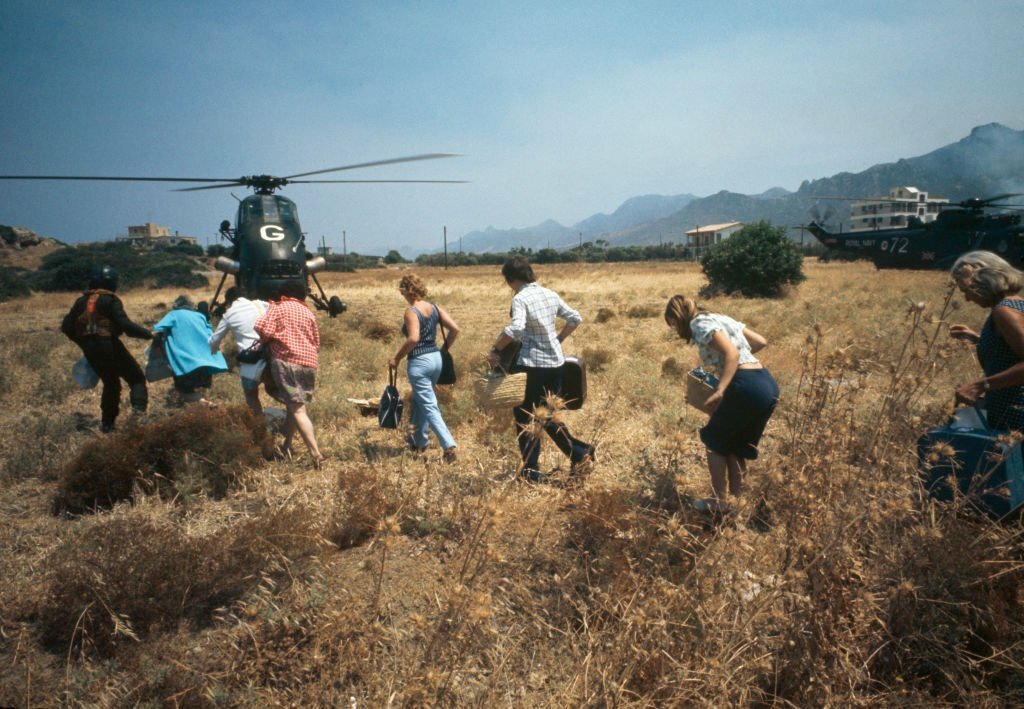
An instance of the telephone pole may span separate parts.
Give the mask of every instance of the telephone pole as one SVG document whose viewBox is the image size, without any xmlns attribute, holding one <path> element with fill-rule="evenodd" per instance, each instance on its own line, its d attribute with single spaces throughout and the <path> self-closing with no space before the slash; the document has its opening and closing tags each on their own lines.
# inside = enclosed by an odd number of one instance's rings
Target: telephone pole
<svg viewBox="0 0 1024 709">
<path fill-rule="evenodd" d="M 444 252 L 444 267 L 447 271 L 448 266 L 447 247 L 447 229 L 445 225 L 443 228 Z"/>
</svg>

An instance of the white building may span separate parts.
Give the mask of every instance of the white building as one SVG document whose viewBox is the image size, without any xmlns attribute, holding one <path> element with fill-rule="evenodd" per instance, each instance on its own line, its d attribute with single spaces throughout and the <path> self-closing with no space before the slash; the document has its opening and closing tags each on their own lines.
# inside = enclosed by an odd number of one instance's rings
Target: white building
<svg viewBox="0 0 1024 709">
<path fill-rule="evenodd" d="M 695 249 L 698 254 L 709 246 L 719 243 L 743 227 L 743 223 L 736 221 L 726 223 L 701 226 L 686 232 L 688 247 Z"/>
<path fill-rule="evenodd" d="M 895 228 L 905 228 L 911 224 L 911 220 L 916 219 L 924 223 L 934 221 L 943 206 L 949 204 L 948 198 L 930 197 L 927 193 L 910 186 L 891 188 L 888 197 L 880 197 L 852 202 L 851 211 L 851 232 Z"/>
</svg>

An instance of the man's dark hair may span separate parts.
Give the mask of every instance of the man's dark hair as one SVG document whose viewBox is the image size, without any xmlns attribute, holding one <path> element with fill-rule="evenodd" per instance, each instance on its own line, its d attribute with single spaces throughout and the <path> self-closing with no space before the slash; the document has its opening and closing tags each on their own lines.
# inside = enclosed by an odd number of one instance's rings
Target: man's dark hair
<svg viewBox="0 0 1024 709">
<path fill-rule="evenodd" d="M 237 286 L 231 286 L 226 290 L 224 295 L 225 305 L 229 307 L 238 298 L 243 296 L 244 294 L 241 288 Z"/>
<path fill-rule="evenodd" d="M 534 283 L 536 279 L 530 263 L 525 259 L 520 257 L 516 257 L 507 261 L 502 268 L 502 275 L 508 284 L 517 280 L 526 283 Z"/>
<path fill-rule="evenodd" d="M 301 300 L 305 300 L 307 293 L 306 283 L 301 279 L 291 279 L 282 284 L 280 290 L 280 295 Z"/>
</svg>

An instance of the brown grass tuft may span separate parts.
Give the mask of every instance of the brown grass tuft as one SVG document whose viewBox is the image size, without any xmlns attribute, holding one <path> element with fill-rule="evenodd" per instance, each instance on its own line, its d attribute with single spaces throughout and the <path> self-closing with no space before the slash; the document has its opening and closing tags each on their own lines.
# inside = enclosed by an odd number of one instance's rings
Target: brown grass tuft
<svg viewBox="0 0 1024 709">
<path fill-rule="evenodd" d="M 255 419 L 245 406 L 235 405 L 216 409 L 194 406 L 166 417 L 147 422 L 140 421 L 117 432 L 88 442 L 62 472 L 53 505 L 54 512 L 76 514 L 110 506 L 119 501 L 130 499 L 136 487 L 145 492 L 155 492 L 166 498 L 200 493 L 216 497 L 224 496 L 236 474 L 245 468 L 258 465 L 271 448 L 271 442 L 263 421 Z"/>
</svg>

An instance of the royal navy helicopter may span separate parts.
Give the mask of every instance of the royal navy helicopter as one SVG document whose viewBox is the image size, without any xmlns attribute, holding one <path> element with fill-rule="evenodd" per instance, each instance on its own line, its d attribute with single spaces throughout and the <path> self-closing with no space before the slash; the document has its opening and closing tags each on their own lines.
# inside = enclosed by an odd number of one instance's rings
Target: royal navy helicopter
<svg viewBox="0 0 1024 709">
<path fill-rule="evenodd" d="M 424 180 L 300 179 L 323 174 L 383 165 L 453 157 L 458 155 L 450 153 L 430 153 L 347 165 L 285 176 L 255 175 L 236 178 L 187 178 L 145 177 L 1 175 L 0 179 L 11 180 L 147 181 L 162 182 L 211 183 L 174 190 L 183 192 L 238 187 L 250 187 L 255 193 L 239 201 L 234 228 L 227 219 L 220 223 L 219 234 L 232 245 L 230 256 L 219 256 L 214 267 L 223 274 L 208 309 L 216 313 L 221 291 L 227 277 L 233 275 L 238 286 L 262 299 L 272 297 L 284 282 L 297 279 L 312 280 L 317 291 L 310 290 L 310 299 L 316 307 L 334 317 L 344 312 L 348 306 L 337 296 L 328 297 L 315 275 L 326 268 L 326 259 L 308 254 L 295 202 L 274 192 L 290 184 L 332 183 L 464 183 L 459 180 Z"/>
<path fill-rule="evenodd" d="M 925 222 L 917 217 L 911 217 L 906 227 L 842 233 L 829 231 L 817 218 L 804 227 L 826 247 L 845 253 L 870 258 L 878 268 L 947 269 L 965 252 L 981 249 L 997 253 L 1011 263 L 1019 266 L 1024 258 L 1024 229 L 1019 212 L 985 213 L 987 209 L 1019 209 L 1022 205 L 996 204 L 1020 194 L 1010 193 L 984 199 L 970 198 L 940 211 L 933 222 Z"/>
</svg>

